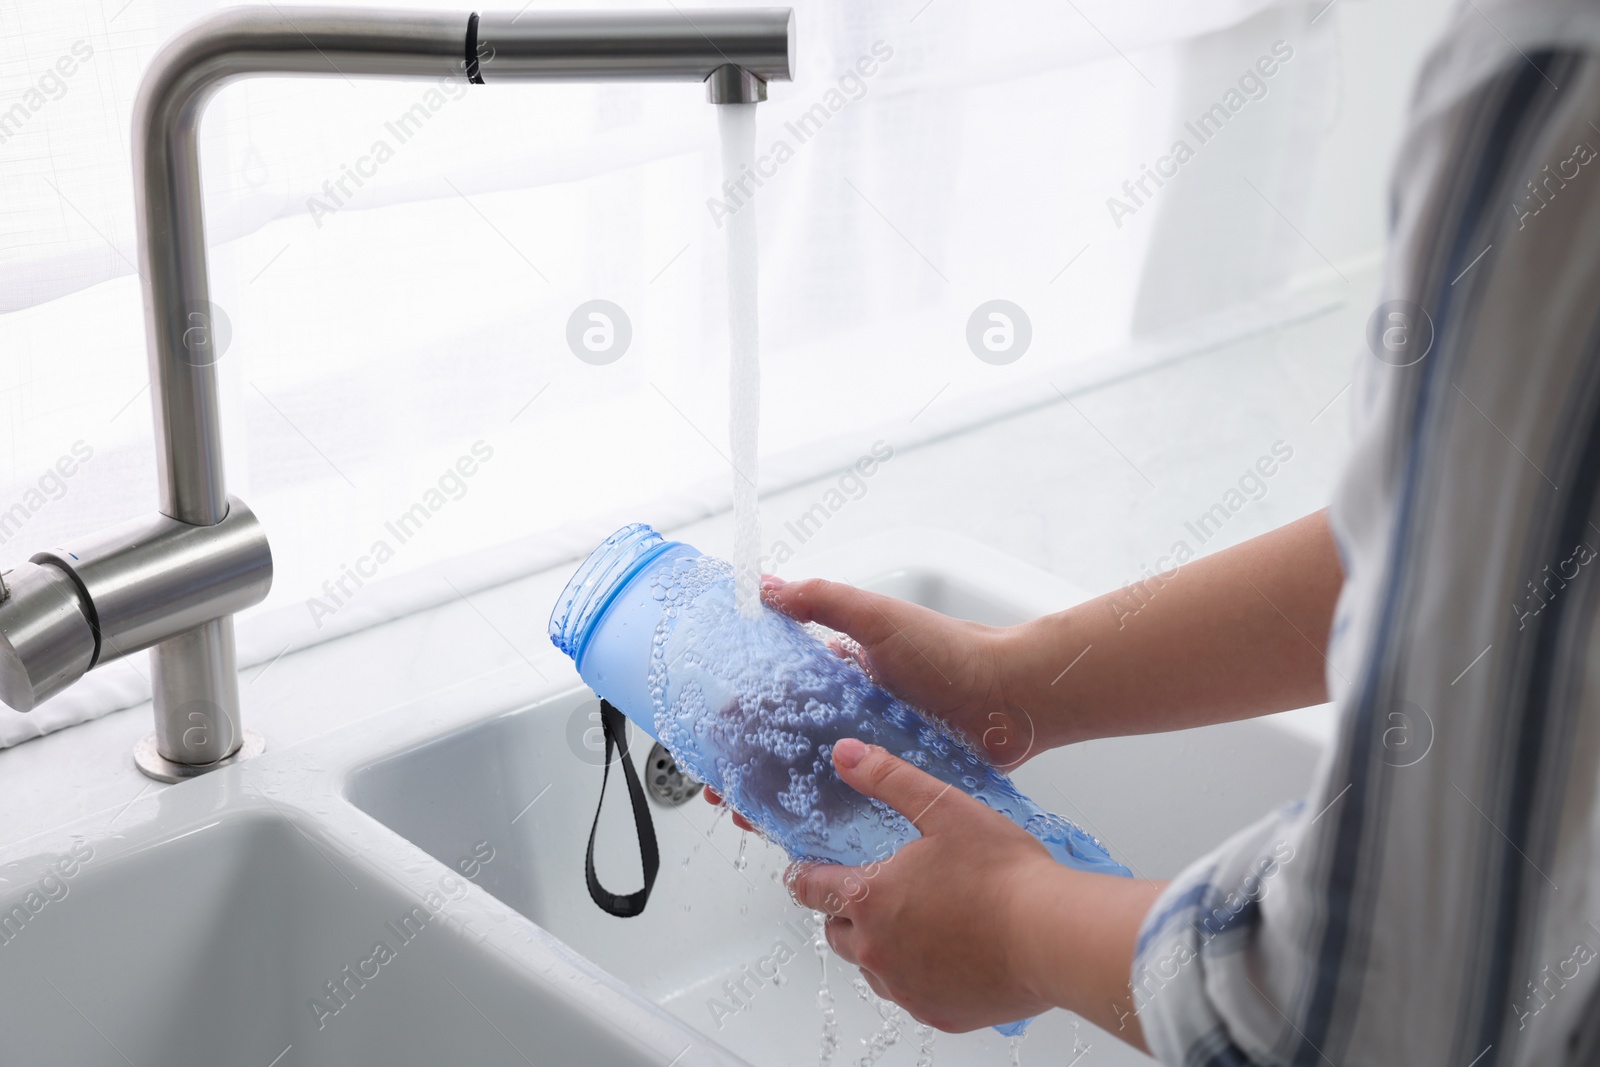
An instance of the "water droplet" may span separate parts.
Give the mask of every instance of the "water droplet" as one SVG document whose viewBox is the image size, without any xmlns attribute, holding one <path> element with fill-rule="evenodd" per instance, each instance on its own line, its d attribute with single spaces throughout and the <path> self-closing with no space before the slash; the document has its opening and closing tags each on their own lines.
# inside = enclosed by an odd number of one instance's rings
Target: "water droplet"
<svg viewBox="0 0 1600 1067">
<path fill-rule="evenodd" d="M 819 1054 L 819 1067 L 830 1067 L 839 1044 L 839 1029 L 834 999 L 828 984 L 827 969 L 828 947 L 825 932 L 825 914 L 813 911 L 812 918 L 816 930 L 813 940 L 813 947 L 821 965 L 821 975 L 817 1001 L 821 1009 L 822 1027 Z"/>
</svg>

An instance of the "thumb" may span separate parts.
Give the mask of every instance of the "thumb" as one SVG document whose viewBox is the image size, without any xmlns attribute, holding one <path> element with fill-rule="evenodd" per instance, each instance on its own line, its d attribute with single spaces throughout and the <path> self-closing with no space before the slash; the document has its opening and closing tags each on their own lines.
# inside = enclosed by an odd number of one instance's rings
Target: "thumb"
<svg viewBox="0 0 1600 1067">
<path fill-rule="evenodd" d="M 934 777 L 878 747 L 853 738 L 844 738 L 835 743 L 832 750 L 833 764 L 842 781 L 864 795 L 882 801 L 906 817 L 925 836 L 936 832 L 965 805 L 979 803 L 961 790 Z"/>
<path fill-rule="evenodd" d="M 889 614 L 897 602 L 890 598 L 866 592 L 846 584 L 819 579 L 809 579 L 800 581 L 768 584 L 764 590 L 766 602 L 801 623 L 813 622 L 848 635 L 866 647 L 879 644 L 898 631 Z"/>
</svg>

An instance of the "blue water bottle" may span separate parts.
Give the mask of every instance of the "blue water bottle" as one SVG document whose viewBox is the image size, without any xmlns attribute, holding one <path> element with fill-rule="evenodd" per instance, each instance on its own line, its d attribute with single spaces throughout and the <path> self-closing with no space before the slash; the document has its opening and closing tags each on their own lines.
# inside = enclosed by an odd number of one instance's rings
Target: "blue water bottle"
<svg viewBox="0 0 1600 1067">
<path fill-rule="evenodd" d="M 647 525 L 633 523 L 608 537 L 580 566 L 558 600 L 550 620 L 551 639 L 573 660 L 584 682 L 667 748 L 681 769 L 711 787 L 791 858 L 855 865 L 883 860 L 920 833 L 905 816 L 842 783 L 831 764 L 832 744 L 845 736 L 875 744 L 1003 813 L 1043 843 L 1057 861 L 1076 869 L 1129 876 L 1096 839 L 1062 817 L 1043 811 L 952 730 L 894 697 L 798 622 L 767 606 L 748 616 L 736 608 L 732 566 L 682 543 L 666 540 Z M 996 1029 L 1017 1034 L 1026 1022 Z"/>
</svg>

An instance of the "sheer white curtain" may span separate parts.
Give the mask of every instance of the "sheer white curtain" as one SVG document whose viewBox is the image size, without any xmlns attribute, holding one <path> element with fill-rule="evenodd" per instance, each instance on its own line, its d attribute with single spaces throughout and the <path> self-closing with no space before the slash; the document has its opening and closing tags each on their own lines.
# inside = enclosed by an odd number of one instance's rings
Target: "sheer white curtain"
<svg viewBox="0 0 1600 1067">
<path fill-rule="evenodd" d="M 230 488 L 257 510 L 271 533 L 278 574 L 270 600 L 241 621 L 244 660 L 258 659 L 576 555 L 622 520 L 672 524 L 728 505 L 720 211 L 759 212 L 764 349 L 763 490 L 844 466 L 882 440 L 897 448 L 1134 366 L 1143 335 L 1211 320 L 1376 241 L 1375 227 L 1357 228 L 1344 248 L 1307 249 L 1281 221 L 1303 217 L 1337 93 L 1338 11 L 1262 0 L 1049 0 L 798 2 L 799 72 L 760 108 L 761 186 L 749 198 L 719 189 L 715 118 L 699 86 L 466 86 L 456 83 L 259 79 L 223 89 L 203 121 L 202 149 L 214 297 L 230 334 L 222 361 Z M 154 508 L 155 488 L 129 173 L 129 115 L 141 72 L 160 42 L 214 5 L 166 0 L 8 0 L 0 22 L 0 564 Z M 99 673 L 28 720 L 3 713 L 0 744 L 143 698 L 142 658 L 136 669 Z M 967 337 L 974 310 L 996 298 L 1023 308 L 1032 332 L 1027 352 L 1004 366 L 976 357 Z M 605 365 L 574 353 L 567 330 L 576 309 L 597 298 L 622 308 L 632 332 L 625 354 Z"/>
</svg>

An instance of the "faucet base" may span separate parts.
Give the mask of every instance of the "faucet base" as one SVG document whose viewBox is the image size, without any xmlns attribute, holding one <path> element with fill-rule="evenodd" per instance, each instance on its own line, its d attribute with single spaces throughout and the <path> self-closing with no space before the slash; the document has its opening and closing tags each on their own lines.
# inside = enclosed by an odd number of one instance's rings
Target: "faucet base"
<svg viewBox="0 0 1600 1067">
<path fill-rule="evenodd" d="M 265 748 L 265 740 L 260 733 L 252 729 L 244 729 L 244 741 L 233 754 L 211 763 L 198 765 L 177 763 L 160 755 L 155 734 L 146 735 L 134 748 L 134 761 L 139 770 L 148 777 L 164 783 L 175 783 L 244 761 L 262 753 Z"/>
</svg>

